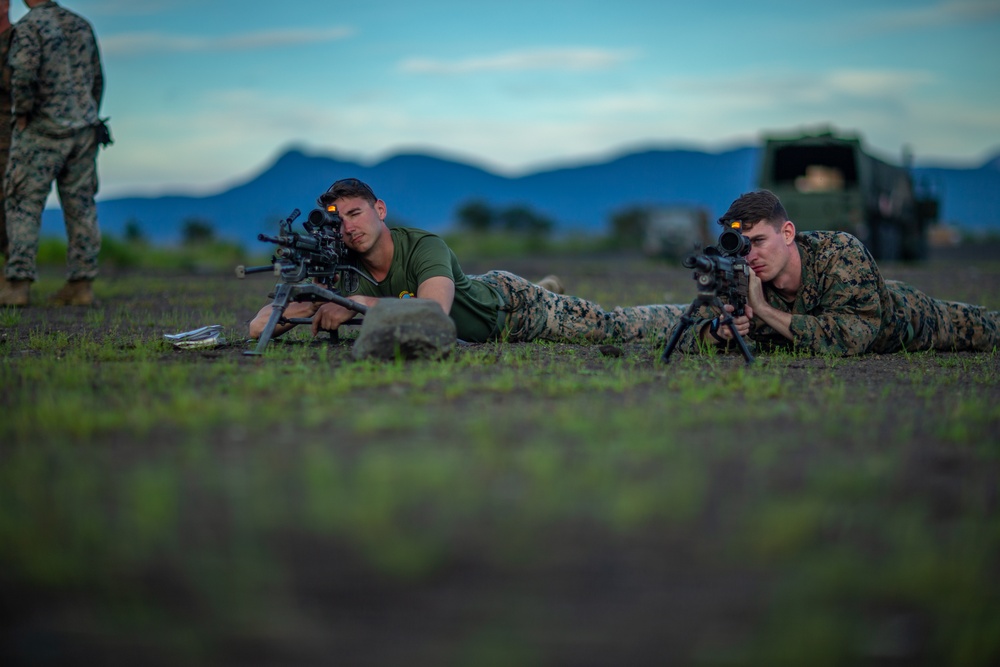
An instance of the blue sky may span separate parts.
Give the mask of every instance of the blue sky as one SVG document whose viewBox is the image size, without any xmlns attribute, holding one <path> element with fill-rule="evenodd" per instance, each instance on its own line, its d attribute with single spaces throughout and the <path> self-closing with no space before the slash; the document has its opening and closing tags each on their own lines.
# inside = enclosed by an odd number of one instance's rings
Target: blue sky
<svg viewBox="0 0 1000 667">
<path fill-rule="evenodd" d="M 101 197 L 186 191 L 211 192 L 258 172 L 289 146 L 369 163 L 399 152 L 418 150 L 458 158 L 507 175 L 607 157 L 645 146 L 720 150 L 757 141 L 762 132 L 828 124 L 860 132 L 872 149 L 895 160 L 907 144 L 918 160 L 974 166 L 1000 149 L 1000 0 L 841 0 L 831 3 L 718 1 L 676 3 L 665 0 L 453 2 L 446 0 L 366 0 L 348 3 L 323 0 L 65 0 L 61 3 L 92 21 L 102 47 L 107 83 L 103 114 L 111 117 L 116 143 L 100 155 Z M 10 14 L 14 21 L 27 11 L 14 0 Z"/>
</svg>

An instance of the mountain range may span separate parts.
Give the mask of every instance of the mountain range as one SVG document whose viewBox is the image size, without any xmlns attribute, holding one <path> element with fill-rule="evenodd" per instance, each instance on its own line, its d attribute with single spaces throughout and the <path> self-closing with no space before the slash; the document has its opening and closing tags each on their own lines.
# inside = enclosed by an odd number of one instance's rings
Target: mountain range
<svg viewBox="0 0 1000 667">
<path fill-rule="evenodd" d="M 737 195 L 754 189 L 761 149 L 754 145 L 718 152 L 677 149 L 652 149 L 633 152 L 602 162 L 540 171 L 517 177 L 507 177 L 467 164 L 427 154 L 399 154 L 369 166 L 331 156 L 311 154 L 292 147 L 250 179 L 210 196 L 128 197 L 98 201 L 98 214 L 103 233 L 120 236 L 131 220 L 152 243 L 177 243 L 185 221 L 194 218 L 212 224 L 218 236 L 254 248 L 258 232 L 276 233 L 278 222 L 298 207 L 304 219 L 319 194 L 338 178 L 356 177 L 366 181 L 389 206 L 389 221 L 439 232 L 453 228 L 456 209 L 472 200 L 482 200 L 495 209 L 522 204 L 554 221 L 556 232 L 606 233 L 613 213 L 635 205 L 691 205 L 706 208 L 714 220 Z M 914 178 L 935 190 L 941 198 L 941 220 L 970 231 L 1000 231 L 1000 154 L 976 168 L 925 166 L 914 168 Z M 60 210 L 47 209 L 43 216 L 42 235 L 64 235 Z"/>
</svg>

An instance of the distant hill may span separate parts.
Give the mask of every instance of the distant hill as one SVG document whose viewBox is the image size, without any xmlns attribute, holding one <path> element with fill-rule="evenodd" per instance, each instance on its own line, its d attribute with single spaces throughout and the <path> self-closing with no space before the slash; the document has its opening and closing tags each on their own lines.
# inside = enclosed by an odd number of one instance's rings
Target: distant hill
<svg viewBox="0 0 1000 667">
<path fill-rule="evenodd" d="M 1000 154 L 977 169 L 959 169 L 944 167 L 922 167 L 914 169 L 914 175 L 918 183 L 926 183 L 941 199 L 941 219 L 962 229 L 983 232 L 1000 232 Z"/>
<path fill-rule="evenodd" d="M 143 233 L 154 243 L 178 242 L 183 221 L 193 217 L 211 222 L 220 236 L 254 248 L 257 232 L 276 232 L 277 222 L 298 207 L 304 216 L 315 204 L 315 198 L 337 179 L 352 176 L 367 181 L 388 204 L 391 221 L 440 232 L 452 228 L 456 208 L 473 199 L 482 199 L 495 208 L 521 203 L 554 220 L 559 232 L 580 231 L 597 234 L 606 232 L 612 213 L 637 204 L 687 204 L 705 207 L 714 218 L 721 214 L 735 197 L 754 188 L 760 148 L 752 146 L 714 153 L 679 149 L 638 151 L 600 163 L 542 171 L 511 179 L 469 165 L 428 155 L 400 154 L 368 167 L 330 156 L 309 155 L 297 149 L 289 150 L 247 182 L 210 196 L 134 197 L 100 201 L 97 206 L 103 232 L 120 236 L 128 220 L 137 220 Z M 914 169 L 917 178 L 927 183 L 942 196 L 942 219 L 969 229 L 1000 229 L 1000 155 L 974 170 L 931 166 Z M 64 235 L 60 210 L 46 210 L 43 219 L 43 235 Z"/>
</svg>

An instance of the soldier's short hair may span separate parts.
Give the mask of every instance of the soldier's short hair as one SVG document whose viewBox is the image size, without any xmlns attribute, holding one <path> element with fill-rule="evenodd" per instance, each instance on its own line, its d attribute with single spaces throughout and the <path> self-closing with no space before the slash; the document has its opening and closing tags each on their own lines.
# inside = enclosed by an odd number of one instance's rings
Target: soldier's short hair
<svg viewBox="0 0 1000 667">
<path fill-rule="evenodd" d="M 319 202 L 322 206 L 326 206 L 341 198 L 359 197 L 365 200 L 370 204 L 374 205 L 378 199 L 371 187 L 359 179 L 353 178 L 347 178 L 336 181 L 332 184 L 328 190 L 319 197 Z"/>
<path fill-rule="evenodd" d="M 776 195 L 768 190 L 759 190 L 753 192 L 745 193 L 735 200 L 724 215 L 718 219 L 718 223 L 723 226 L 730 227 L 734 221 L 740 221 L 742 230 L 747 230 L 763 219 L 777 229 L 788 220 L 787 212 Z"/>
</svg>

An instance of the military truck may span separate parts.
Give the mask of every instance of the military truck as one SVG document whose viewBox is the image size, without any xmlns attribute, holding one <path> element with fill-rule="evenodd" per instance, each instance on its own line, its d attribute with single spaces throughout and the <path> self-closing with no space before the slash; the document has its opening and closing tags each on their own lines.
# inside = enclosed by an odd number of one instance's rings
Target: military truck
<svg viewBox="0 0 1000 667">
<path fill-rule="evenodd" d="M 642 233 L 642 250 L 646 256 L 680 261 L 684 256 L 693 251 L 699 251 L 711 242 L 708 220 L 709 216 L 706 209 L 695 206 L 676 205 L 649 209 L 645 215 Z"/>
<path fill-rule="evenodd" d="M 937 219 L 938 201 L 931 195 L 917 190 L 910 170 L 909 157 L 904 155 L 904 166 L 893 165 L 870 154 L 864 147 L 859 135 L 825 129 L 812 134 L 798 133 L 793 135 L 765 134 L 758 185 L 775 193 L 781 200 L 798 230 L 833 230 L 850 232 L 862 240 L 877 260 L 896 261 L 913 261 L 926 259 L 928 226 Z"/>
</svg>

